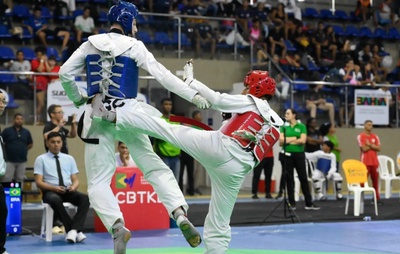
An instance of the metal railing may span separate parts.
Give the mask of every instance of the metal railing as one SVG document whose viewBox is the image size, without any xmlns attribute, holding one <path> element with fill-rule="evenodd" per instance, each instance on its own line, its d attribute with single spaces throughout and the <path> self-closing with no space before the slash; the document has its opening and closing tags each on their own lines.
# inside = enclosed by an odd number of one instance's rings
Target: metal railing
<svg viewBox="0 0 400 254">
<path fill-rule="evenodd" d="M 184 22 L 185 19 L 196 20 L 220 21 L 228 21 L 233 22 L 233 29 L 237 34 L 238 30 L 238 26 L 237 22 L 235 18 L 210 17 L 206 16 L 183 15 L 170 14 L 154 13 L 145 12 L 141 12 L 140 15 L 144 16 L 155 17 L 167 17 L 172 20 L 176 20 L 177 24 L 178 42 L 177 56 L 180 60 L 182 52 L 183 52 L 181 43 L 182 41 L 182 25 L 185 24 L 193 25 L 189 22 Z M 238 60 L 238 43 L 235 35 L 233 47 L 233 52 L 234 60 Z M 157 21 L 151 21 L 149 24 L 151 26 L 151 22 L 154 22 L 155 26 L 154 27 L 155 31 L 157 26 Z M 139 26 L 137 30 L 145 29 Z"/>
<path fill-rule="evenodd" d="M 309 85 L 326 85 L 340 87 L 344 86 L 345 92 L 344 90 L 345 96 L 345 122 L 346 126 L 348 128 L 350 119 L 348 119 L 348 113 L 349 115 L 348 108 L 349 105 L 348 100 L 348 91 L 349 87 L 356 87 L 350 83 L 338 82 L 314 81 L 298 81 L 294 80 L 286 73 L 282 69 L 278 64 L 271 60 L 268 63 L 268 70 L 270 71 L 273 65 L 278 71 L 290 84 L 290 99 L 291 107 L 295 106 L 294 105 L 294 96 L 295 92 L 294 87 L 295 84 L 303 84 L 305 83 Z M 396 126 L 398 129 L 400 124 L 399 117 L 400 105 L 399 98 L 399 94 L 400 84 L 386 84 L 376 83 L 375 86 L 377 88 L 383 87 L 396 88 L 395 98 L 396 116 Z M 269 59 L 272 59 L 270 55 L 267 52 Z M 363 86 L 356 86 L 362 88 Z M 372 87 L 368 86 L 369 89 Z"/>
</svg>

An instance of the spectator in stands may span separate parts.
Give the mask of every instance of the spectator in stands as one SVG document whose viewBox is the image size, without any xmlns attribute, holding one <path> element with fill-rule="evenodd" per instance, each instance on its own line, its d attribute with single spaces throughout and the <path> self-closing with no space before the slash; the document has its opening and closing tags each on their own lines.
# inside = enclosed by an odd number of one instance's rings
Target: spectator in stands
<svg viewBox="0 0 400 254">
<path fill-rule="evenodd" d="M 314 33 L 312 37 L 312 44 L 313 44 L 315 48 L 315 52 L 316 60 L 318 64 L 321 63 L 323 55 L 322 55 L 324 51 L 330 51 L 332 56 L 330 57 L 325 56 L 325 58 L 331 59 L 334 61 L 336 57 L 337 47 L 337 45 L 331 40 L 335 38 L 334 37 L 329 40 L 328 35 L 328 34 L 325 30 L 324 23 L 319 21 L 317 29 Z M 333 28 L 330 32 L 330 36 L 332 36 Z"/>
<path fill-rule="evenodd" d="M 43 125 L 43 122 L 41 121 L 43 108 L 45 107 L 45 102 L 47 93 L 47 89 L 49 81 L 48 76 L 42 75 L 35 75 L 32 77 L 34 85 L 36 84 L 36 101 L 37 99 L 36 111 L 37 119 L 35 119 L 35 125 Z M 48 64 L 47 60 L 48 60 L 46 53 L 46 49 L 43 47 L 38 47 L 35 49 L 36 59 L 31 60 L 31 67 L 33 72 L 48 72 Z"/>
<path fill-rule="evenodd" d="M 133 160 L 125 143 L 118 141 L 117 151 L 119 151 L 115 154 L 116 162 L 116 167 L 137 167 L 136 163 Z"/>
<path fill-rule="evenodd" d="M 66 240 L 71 243 L 82 242 L 87 238 L 82 231 L 89 207 L 89 200 L 87 195 L 77 191 L 79 186 L 78 171 L 75 160 L 72 156 L 60 152 L 62 145 L 62 140 L 61 135 L 57 132 L 53 132 L 48 135 L 47 144 L 49 151 L 37 157 L 34 164 L 34 172 L 36 185 L 40 188 L 43 194 L 43 202 L 47 203 L 51 206 L 58 218 L 62 221 L 67 233 Z M 78 211 L 72 219 L 64 207 L 63 202 L 68 202 L 78 207 Z"/>
<path fill-rule="evenodd" d="M 87 39 L 90 35 L 97 34 L 97 32 L 95 28 L 94 20 L 93 19 L 90 15 L 90 9 L 89 7 L 85 7 L 83 11 L 83 14 L 76 17 L 75 20 L 74 24 L 76 35 L 76 39 L 78 43 L 81 43 L 83 38 Z"/>
<path fill-rule="evenodd" d="M 315 118 L 310 118 L 306 120 L 307 138 L 305 146 L 305 152 L 314 152 L 320 150 L 321 150 L 321 146 L 323 142 L 323 137 L 317 127 L 317 122 Z"/>
<path fill-rule="evenodd" d="M 393 0 L 383 0 L 383 1 L 379 6 L 377 11 L 376 12 L 375 23 L 377 26 L 380 25 L 394 25 L 392 26 L 398 25 L 399 19 L 398 15 L 393 12 L 391 7 L 392 1 Z"/>
<path fill-rule="evenodd" d="M 262 2 L 258 1 L 257 4 L 256 9 L 253 10 L 252 14 L 252 18 L 260 20 L 261 24 L 262 24 L 265 22 L 266 25 L 270 23 L 269 12 L 267 8 L 265 7 L 265 3 L 261 1 Z"/>
<path fill-rule="evenodd" d="M 354 86 L 358 86 L 362 84 L 358 80 L 360 76 L 359 71 L 360 71 L 360 67 L 354 64 L 353 59 L 349 58 L 345 60 L 345 66 L 339 70 L 339 74 L 342 78 L 343 82 L 351 84 L 347 86 L 347 90 L 343 85 L 340 92 L 340 100 L 341 106 L 340 104 L 339 114 L 341 127 L 346 126 L 345 121 L 345 106 L 349 107 L 348 119 L 349 123 L 352 119 L 354 114 Z M 347 105 L 346 102 L 346 95 L 347 97 Z"/>
<path fill-rule="evenodd" d="M 284 7 L 285 13 L 289 13 L 294 15 L 294 18 L 300 21 L 302 20 L 302 14 L 301 10 L 296 4 L 295 0 L 278 0 L 278 2 L 284 4 L 285 8 Z"/>
<path fill-rule="evenodd" d="M 60 65 L 58 65 L 56 58 L 56 56 L 52 55 L 48 58 L 47 65 L 48 63 L 48 71 L 49 73 L 58 74 L 58 73 L 60 69 Z M 59 76 L 57 75 L 52 75 L 50 76 L 49 77 L 49 81 L 51 82 L 59 79 Z"/>
<path fill-rule="evenodd" d="M 216 48 L 217 40 L 217 35 L 213 30 L 213 29 L 209 23 L 205 19 L 203 23 L 196 24 L 194 27 L 194 36 L 196 49 L 196 53 L 195 58 L 197 58 L 201 57 L 202 53 L 202 47 L 209 46 L 210 46 L 211 52 L 210 59 L 214 59 L 215 57 Z"/>
<path fill-rule="evenodd" d="M 357 6 L 355 12 L 355 16 L 359 18 L 362 18 L 364 24 L 365 24 L 372 14 L 371 7 L 371 0 L 358 0 L 357 2 Z"/>
<path fill-rule="evenodd" d="M 381 146 L 380 140 L 378 136 L 372 132 L 373 126 L 373 122 L 370 120 L 366 120 L 364 123 L 364 131 L 357 136 L 357 141 L 360 148 L 361 154 L 361 161 L 366 165 L 368 172 L 373 184 L 373 188 L 375 189 L 376 194 L 377 204 L 384 204 L 378 200 L 380 200 L 379 180 L 380 182 L 378 169 L 379 163 L 377 153 L 380 152 Z"/>
<path fill-rule="evenodd" d="M 1 181 L 2 182 L 11 182 L 13 181 L 22 183 L 24 181 L 28 150 L 33 147 L 33 140 L 31 134 L 29 130 L 23 127 L 24 121 L 24 116 L 20 113 L 16 113 L 14 116 L 13 125 L 4 129 L 1 135 L 2 139 L 5 144 L 5 153 L 7 160 L 7 165 L 6 172 Z"/>
<path fill-rule="evenodd" d="M 172 171 L 177 181 L 179 181 L 180 161 L 180 155 L 181 151 L 180 149 L 165 141 L 160 139 L 154 139 L 154 144 L 153 146 L 155 151 L 164 162 Z M 164 98 L 161 102 L 161 106 L 162 118 L 169 123 L 174 124 L 180 124 L 175 122 L 170 122 L 169 119 L 172 114 L 172 108 L 173 106 L 171 98 Z"/>
<path fill-rule="evenodd" d="M 218 6 L 219 9 L 218 10 L 219 16 L 226 17 L 233 17 L 234 15 L 234 11 L 236 8 L 237 2 L 232 0 L 213 0 Z"/>
<path fill-rule="evenodd" d="M 306 95 L 306 108 L 311 111 L 310 112 L 310 117 L 315 119 L 316 117 L 317 109 L 322 109 L 320 110 L 328 111 L 330 120 L 331 122 L 335 122 L 335 111 L 333 103 L 329 102 L 326 101 L 326 96 L 321 92 L 322 86 L 323 85 L 310 85 L 310 89 Z"/>
<path fill-rule="evenodd" d="M 60 0 L 66 3 L 68 8 L 68 10 L 70 14 L 71 15 L 76 9 L 76 0 Z"/>
<path fill-rule="evenodd" d="M 285 8 L 284 4 L 280 3 L 278 3 L 277 7 L 272 9 L 271 14 L 271 20 L 274 26 L 285 27 L 285 25 L 288 21 L 288 18 L 286 13 L 285 12 L 284 8 Z"/>
<path fill-rule="evenodd" d="M 49 118 L 50 116 L 50 121 L 46 123 L 43 129 L 43 136 L 45 143 L 45 148 L 48 152 L 48 148 L 46 145 L 46 141 L 48 136 L 51 132 L 55 132 L 59 133 L 63 141 L 62 145 L 61 152 L 67 154 L 69 153 L 67 141 L 67 138 L 75 138 L 77 134 L 77 129 L 76 114 L 72 115 L 71 129 L 69 130 L 65 128 L 67 122 L 64 116 L 64 112 L 61 105 L 52 104 L 48 107 L 47 111 Z"/>
<path fill-rule="evenodd" d="M 304 29 L 302 25 L 297 25 L 294 31 L 290 33 L 289 39 L 297 49 L 300 54 L 307 53 L 310 51 L 310 46 L 311 42 L 310 41 L 309 34 Z"/>
<path fill-rule="evenodd" d="M 328 43 L 327 51 L 328 49 L 331 53 L 331 55 L 329 59 L 333 61 L 333 63 L 336 59 L 338 48 L 338 41 L 337 41 L 335 33 L 332 26 L 331 25 L 327 25 L 325 28 L 325 36 L 328 42 L 327 45 Z"/>
<path fill-rule="evenodd" d="M 374 44 L 372 48 L 372 60 L 373 58 L 372 65 L 372 70 L 375 76 L 375 79 L 379 82 L 386 80 L 389 71 L 386 67 L 382 65 L 383 58 L 380 54 L 380 47 L 376 44 Z"/>
<path fill-rule="evenodd" d="M 251 23 L 252 11 L 251 7 L 249 4 L 249 0 L 242 0 L 242 5 L 237 8 L 235 15 L 235 17 L 237 20 L 239 31 L 244 37 L 244 38 L 248 38 L 250 34 L 249 28 Z"/>
<path fill-rule="evenodd" d="M 11 86 L 12 92 L 14 96 L 15 99 L 32 100 L 33 98 L 33 94 L 32 89 L 29 84 L 30 75 L 20 74 L 16 75 L 17 82 Z M 24 55 L 24 53 L 20 50 L 19 49 L 16 53 L 16 59 L 15 61 L 11 60 L 10 62 L 5 63 L 5 65 L 10 71 L 21 72 L 27 72 L 31 71 L 31 63 L 27 60 L 25 60 Z"/>
<path fill-rule="evenodd" d="M 284 40 L 284 33 L 283 26 L 275 24 L 275 27 L 271 30 L 267 39 L 267 43 L 270 50 L 270 54 L 272 55 L 277 54 L 281 56 L 283 59 L 286 55 L 286 51 L 287 49 Z"/>
<path fill-rule="evenodd" d="M 359 80 L 361 84 L 361 85 L 375 87 L 376 84 L 375 83 L 374 75 L 372 70 L 372 66 L 373 60 L 370 60 L 370 61 L 364 64 L 361 64 L 360 69 L 360 75 L 361 73 Z"/>
<path fill-rule="evenodd" d="M 371 51 L 371 46 L 369 44 L 365 44 L 362 50 L 358 52 L 358 60 L 360 64 L 365 64 L 369 62 L 369 61 L 373 59 L 373 55 Z"/>
<path fill-rule="evenodd" d="M 46 48 L 48 45 L 46 37 L 50 35 L 54 36 L 55 39 L 62 38 L 61 52 L 67 48 L 68 41 L 69 43 L 70 34 L 67 29 L 62 27 L 58 27 L 53 31 L 48 28 L 47 20 L 42 17 L 42 11 L 40 6 L 36 6 L 34 9 L 33 16 L 32 16 L 24 22 L 24 26 L 26 26 L 30 33 L 32 35 L 36 36 L 42 43 Z"/>
</svg>

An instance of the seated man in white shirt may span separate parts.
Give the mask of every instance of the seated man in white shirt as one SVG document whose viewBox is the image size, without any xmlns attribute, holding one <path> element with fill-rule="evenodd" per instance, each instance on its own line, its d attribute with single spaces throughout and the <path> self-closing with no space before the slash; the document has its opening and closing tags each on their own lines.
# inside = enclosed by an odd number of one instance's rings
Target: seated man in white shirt
<svg viewBox="0 0 400 254">
<path fill-rule="evenodd" d="M 115 154 L 116 160 L 116 167 L 137 167 L 137 166 L 133 160 L 126 145 L 123 142 L 119 141 L 118 140 L 118 144 L 117 148 L 118 152 Z"/>
<path fill-rule="evenodd" d="M 338 200 L 342 199 L 341 188 L 343 178 L 340 174 L 336 172 L 336 156 L 331 152 L 334 148 L 334 144 L 330 141 L 325 141 L 322 145 L 321 150 L 316 151 L 311 153 L 306 153 L 306 159 L 312 161 L 315 165 L 315 170 L 313 171 L 312 178 L 314 182 L 314 187 L 317 193 L 317 200 L 326 200 L 326 196 L 324 196 L 322 191 L 323 183 L 325 179 L 329 180 L 331 179 L 335 182 L 336 196 Z"/>
<path fill-rule="evenodd" d="M 60 152 L 62 145 L 62 138 L 60 132 L 50 132 L 47 137 L 46 144 L 50 151 L 37 157 L 34 166 L 34 172 L 36 185 L 40 188 L 43 194 L 43 202 L 49 204 L 63 224 L 67 233 L 66 240 L 71 243 L 82 242 L 87 238 L 82 231 L 89 207 L 89 199 L 87 195 L 77 191 L 79 186 L 78 171 L 75 160 L 72 156 Z M 63 202 L 68 202 L 78 207 L 76 215 L 72 219 L 64 207 Z"/>
<path fill-rule="evenodd" d="M 81 43 L 82 42 L 82 38 L 86 38 L 90 36 L 90 35 L 97 34 L 97 32 L 95 28 L 94 20 L 93 19 L 90 15 L 90 9 L 89 7 L 85 7 L 83 11 L 83 14 L 76 17 L 75 20 L 74 25 L 76 33 L 76 38 L 77 42 Z"/>
<path fill-rule="evenodd" d="M 295 0 L 280 0 L 277 2 L 284 4 L 285 6 L 285 13 L 293 13 L 295 18 L 296 19 L 301 21 L 302 19 L 302 14 L 301 10 L 296 4 Z"/>
</svg>

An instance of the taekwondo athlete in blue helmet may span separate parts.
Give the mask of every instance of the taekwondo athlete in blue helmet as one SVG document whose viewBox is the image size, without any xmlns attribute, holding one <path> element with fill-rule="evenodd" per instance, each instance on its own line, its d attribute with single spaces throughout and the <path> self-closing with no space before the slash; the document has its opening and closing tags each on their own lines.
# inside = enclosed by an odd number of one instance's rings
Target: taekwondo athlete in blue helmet
<svg viewBox="0 0 400 254">
<path fill-rule="evenodd" d="M 96 96 L 101 96 L 102 101 L 108 109 L 124 108 L 128 110 L 143 112 L 152 116 L 161 117 L 161 113 L 155 108 L 136 100 L 138 85 L 138 67 L 142 68 L 148 72 L 161 84 L 167 89 L 177 94 L 202 109 L 210 107 L 209 102 L 175 76 L 155 59 L 142 42 L 133 37 L 137 31 L 136 20 L 138 13 L 136 6 L 127 2 L 121 1 L 111 7 L 108 13 L 108 19 L 111 25 L 109 33 L 90 36 L 87 41 L 80 46 L 62 66 L 59 73 L 60 79 L 69 99 L 78 107 L 85 104 L 85 113 L 81 122 L 81 137 L 85 142 L 85 162 L 88 185 L 88 193 L 91 204 L 107 229 L 114 237 L 114 254 L 125 253 L 127 243 L 131 236 L 130 232 L 125 226 L 123 215 L 119 208 L 118 202 L 109 186 L 115 170 L 115 140 L 119 140 L 127 145 L 134 161 L 144 174 L 145 179 L 152 184 L 159 198 L 167 209 L 171 217 L 176 220 L 185 238 L 192 247 L 198 246 L 201 242 L 200 234 L 189 221 L 186 216 L 188 206 L 172 172 L 153 151 L 148 135 L 137 133 L 118 132 L 114 124 L 91 120 L 92 109 L 91 100 Z M 75 76 L 81 73 L 85 68 L 87 76 L 87 97 L 78 88 L 75 81 Z"/>
<path fill-rule="evenodd" d="M 219 130 L 211 131 L 205 131 L 182 125 L 172 125 L 164 120 L 138 112 L 126 111 L 120 108 L 104 117 L 107 110 L 102 104 L 99 98 L 95 98 L 93 105 L 94 116 L 103 120 L 115 122 L 117 127 L 122 130 L 133 131 L 141 131 L 153 137 L 164 140 L 182 149 L 204 166 L 211 180 L 211 196 L 208 213 L 205 220 L 203 234 L 205 249 L 204 254 L 224 254 L 228 252 L 228 246 L 231 240 L 231 231 L 230 222 L 236 199 L 246 175 L 261 161 L 267 156 L 268 152 L 279 139 L 279 127 L 283 125 L 283 121 L 269 105 L 268 100 L 272 99 L 276 90 L 276 84 L 274 79 L 270 77 L 267 71 L 254 70 L 248 73 L 244 79 L 244 88 L 241 95 L 232 95 L 224 93 L 215 92 L 199 81 L 193 78 L 193 66 L 190 60 L 184 67 L 184 76 L 187 84 L 197 90 L 212 103 L 212 108 L 219 111 L 234 114 Z M 110 120 L 109 115 L 115 116 Z"/>
</svg>

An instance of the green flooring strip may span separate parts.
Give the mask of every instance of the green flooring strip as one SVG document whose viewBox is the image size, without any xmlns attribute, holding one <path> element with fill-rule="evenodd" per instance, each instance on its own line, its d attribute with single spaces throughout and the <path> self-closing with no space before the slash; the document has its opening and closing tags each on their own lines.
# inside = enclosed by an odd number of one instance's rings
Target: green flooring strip
<svg viewBox="0 0 400 254">
<path fill-rule="evenodd" d="M 127 250 L 127 254 L 176 254 L 199 253 L 203 253 L 205 249 L 201 248 L 192 249 L 188 248 L 157 248 L 151 249 L 147 248 L 145 249 L 131 249 Z M 334 252 L 314 252 L 300 251 L 266 250 L 230 250 L 226 253 L 231 254 L 274 254 L 278 253 L 283 254 L 352 254 L 354 253 Z M 93 251 L 89 251 L 69 252 L 59 252 L 45 253 L 48 254 L 109 254 L 111 250 L 97 250 Z"/>
</svg>

